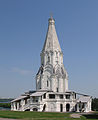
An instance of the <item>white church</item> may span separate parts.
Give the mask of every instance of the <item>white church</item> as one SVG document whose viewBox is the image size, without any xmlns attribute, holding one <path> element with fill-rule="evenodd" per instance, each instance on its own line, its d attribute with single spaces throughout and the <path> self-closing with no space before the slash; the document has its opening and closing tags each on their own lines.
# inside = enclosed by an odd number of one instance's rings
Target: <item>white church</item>
<svg viewBox="0 0 98 120">
<path fill-rule="evenodd" d="M 68 89 L 68 74 L 64 66 L 63 61 L 63 54 L 61 49 L 60 46 L 56 32 L 55 25 L 55 21 L 51 16 L 48 21 L 48 30 L 47 32 L 45 41 L 41 54 L 40 53 L 41 59 L 41 65 L 36 76 L 36 91 L 32 91 L 26 92 L 19 97 L 15 99 L 11 102 L 11 110 L 16 111 L 35 111 L 56 112 L 90 112 L 91 110 L 91 103 L 92 99 L 91 96 L 77 93 Z"/>
</svg>

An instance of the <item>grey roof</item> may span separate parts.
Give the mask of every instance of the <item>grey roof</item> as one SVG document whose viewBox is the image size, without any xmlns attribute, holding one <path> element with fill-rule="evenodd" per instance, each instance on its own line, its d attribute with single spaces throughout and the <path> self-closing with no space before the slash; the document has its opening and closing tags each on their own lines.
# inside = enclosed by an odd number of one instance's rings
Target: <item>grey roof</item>
<svg viewBox="0 0 98 120">
<path fill-rule="evenodd" d="M 41 96 L 47 92 L 35 92 L 36 93 L 33 93 L 29 96 Z"/>
<path fill-rule="evenodd" d="M 74 91 L 70 90 L 66 90 L 66 93 L 76 93 Z"/>
<path fill-rule="evenodd" d="M 23 99 L 29 97 L 27 96 L 22 95 L 17 98 L 11 101 L 12 102 L 13 102 Z"/>
<path fill-rule="evenodd" d="M 68 95 L 73 93 L 75 92 L 53 92 L 54 94 L 58 94 L 59 96 L 59 94 Z"/>
<path fill-rule="evenodd" d="M 52 90 L 42 89 L 40 89 L 35 92 L 52 92 Z"/>
<path fill-rule="evenodd" d="M 84 103 L 89 101 L 91 98 L 90 96 L 82 96 L 76 100 L 78 101 L 76 102 L 84 102 Z"/>
<path fill-rule="evenodd" d="M 56 32 L 55 26 L 55 22 L 53 18 L 50 18 L 49 21 L 48 25 L 48 29 L 45 41 L 43 48 L 42 52 L 43 51 L 61 51 L 60 45 L 58 39 Z"/>
</svg>

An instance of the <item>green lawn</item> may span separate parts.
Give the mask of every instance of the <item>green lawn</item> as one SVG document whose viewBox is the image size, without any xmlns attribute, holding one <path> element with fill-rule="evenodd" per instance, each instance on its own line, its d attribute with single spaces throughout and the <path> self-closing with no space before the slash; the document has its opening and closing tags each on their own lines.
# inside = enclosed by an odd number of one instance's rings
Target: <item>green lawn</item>
<svg viewBox="0 0 98 120">
<path fill-rule="evenodd" d="M 7 118 L 22 119 L 35 120 L 98 120 L 98 119 L 96 119 L 96 117 L 93 119 L 93 115 L 91 119 L 89 119 L 83 116 L 80 117 L 82 118 L 70 118 L 70 114 L 72 113 L 56 113 L 42 112 L 28 112 L 30 111 L 23 112 L 9 111 L 0 111 L 0 118 Z M 97 114 L 98 116 L 98 113 Z"/>
</svg>

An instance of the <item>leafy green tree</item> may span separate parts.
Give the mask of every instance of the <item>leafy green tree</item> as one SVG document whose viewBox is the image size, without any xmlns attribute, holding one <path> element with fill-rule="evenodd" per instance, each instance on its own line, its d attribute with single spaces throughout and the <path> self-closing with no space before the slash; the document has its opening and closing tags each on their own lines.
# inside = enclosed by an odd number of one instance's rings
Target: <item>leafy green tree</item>
<svg viewBox="0 0 98 120">
<path fill-rule="evenodd" d="M 92 110 L 94 111 L 98 111 L 98 98 L 94 98 L 92 101 Z"/>
<path fill-rule="evenodd" d="M 11 107 L 11 104 L 9 103 L 0 103 L 0 107 L 9 108 Z"/>
</svg>

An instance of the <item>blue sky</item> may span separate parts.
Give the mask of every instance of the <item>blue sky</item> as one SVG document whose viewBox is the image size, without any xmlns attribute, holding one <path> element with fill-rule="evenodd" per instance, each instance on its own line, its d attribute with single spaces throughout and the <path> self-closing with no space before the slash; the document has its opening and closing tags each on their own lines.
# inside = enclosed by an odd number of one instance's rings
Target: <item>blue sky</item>
<svg viewBox="0 0 98 120">
<path fill-rule="evenodd" d="M 64 64 L 67 71 L 69 75 L 69 89 L 82 93 L 91 95 L 98 98 L 98 0 L 0 0 L 0 97 L 16 97 L 28 90 L 35 90 L 35 76 L 39 68 L 40 64 L 40 53 L 42 49 L 45 40 L 48 24 L 48 19 L 52 13 L 55 20 L 57 35 L 58 33 L 58 37 L 64 56 Z"/>
</svg>

